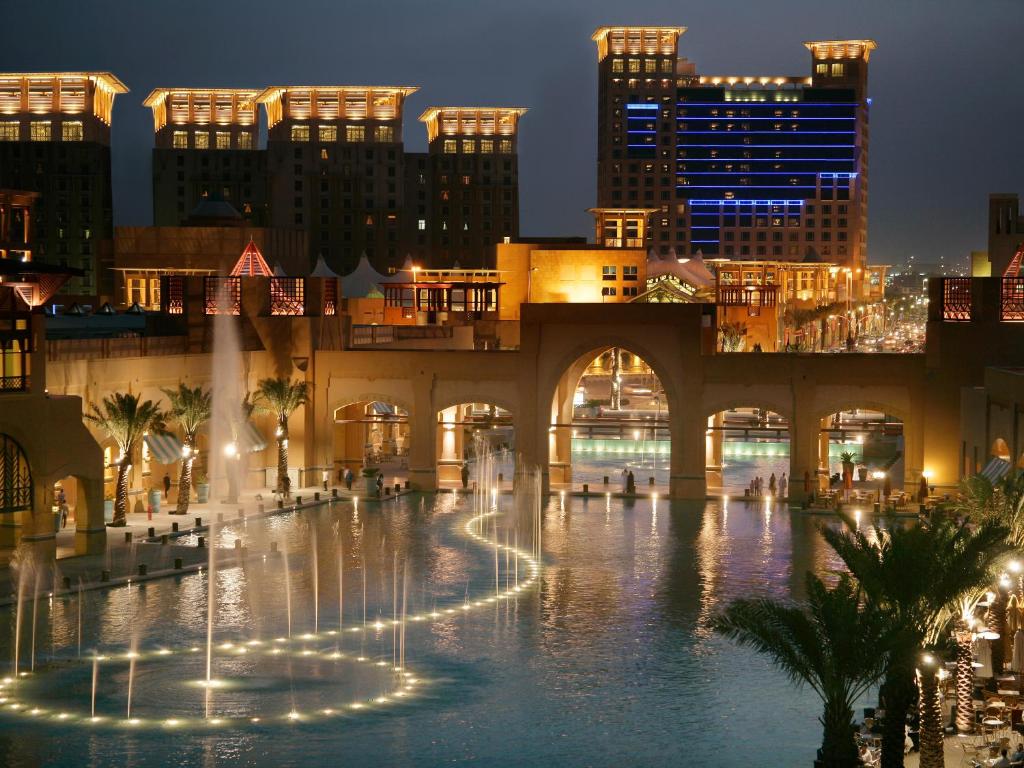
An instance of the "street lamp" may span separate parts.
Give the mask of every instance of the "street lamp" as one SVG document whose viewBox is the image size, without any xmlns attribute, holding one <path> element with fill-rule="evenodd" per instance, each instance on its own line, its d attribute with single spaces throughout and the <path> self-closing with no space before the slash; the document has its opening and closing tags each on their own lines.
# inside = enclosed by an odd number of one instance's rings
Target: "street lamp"
<svg viewBox="0 0 1024 768">
<path fill-rule="evenodd" d="M 872 473 L 872 478 L 876 481 L 877 487 L 877 499 L 880 506 L 882 499 L 882 489 L 881 485 L 886 476 L 885 471 L 877 470 Z"/>
</svg>

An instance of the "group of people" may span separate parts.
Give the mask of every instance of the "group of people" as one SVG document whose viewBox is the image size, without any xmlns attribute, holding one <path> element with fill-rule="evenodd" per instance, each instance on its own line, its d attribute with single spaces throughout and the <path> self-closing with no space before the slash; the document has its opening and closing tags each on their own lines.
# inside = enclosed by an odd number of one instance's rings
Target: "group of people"
<svg viewBox="0 0 1024 768">
<path fill-rule="evenodd" d="M 636 487 L 635 478 L 632 471 L 624 467 L 621 474 L 621 485 L 622 493 L 626 494 L 635 495 L 636 493 Z"/>
<path fill-rule="evenodd" d="M 781 477 L 777 479 L 773 472 L 769 478 L 766 486 L 763 478 L 759 475 L 754 477 L 751 481 L 749 487 L 749 495 L 755 497 L 761 497 L 764 493 L 767 486 L 767 494 L 774 497 L 785 498 L 788 496 L 788 478 L 786 473 L 782 473 Z"/>
<path fill-rule="evenodd" d="M 1018 743 L 1016 750 L 1013 754 L 1009 754 L 1009 750 L 1005 748 L 1001 749 L 1000 756 L 996 761 L 991 764 L 993 768 L 1007 768 L 1024 763 L 1024 743 Z"/>
</svg>

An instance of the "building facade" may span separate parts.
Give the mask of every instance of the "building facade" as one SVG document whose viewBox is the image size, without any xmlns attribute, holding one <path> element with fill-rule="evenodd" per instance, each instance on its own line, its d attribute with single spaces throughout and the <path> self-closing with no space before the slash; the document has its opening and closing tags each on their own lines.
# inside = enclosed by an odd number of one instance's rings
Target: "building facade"
<svg viewBox="0 0 1024 768">
<path fill-rule="evenodd" d="M 32 214 L 35 245 L 33 258 L 52 265 L 81 270 L 64 288 L 64 293 L 90 302 L 110 291 L 113 226 L 111 180 L 110 129 L 114 97 L 128 89 L 111 73 L 83 72 L 56 73 L 0 73 L 0 188 L 14 188 L 39 193 Z"/>
<path fill-rule="evenodd" d="M 264 226 L 268 219 L 266 176 L 266 153 L 258 149 L 257 107 L 254 101 L 258 91 L 239 89 L 175 89 L 161 88 L 153 90 L 143 103 L 152 109 L 155 135 L 152 163 L 153 201 L 153 221 L 156 226 L 181 226 L 203 200 L 212 197 L 230 202 L 251 225 Z"/>
<path fill-rule="evenodd" d="M 405 99 L 418 89 L 412 87 L 290 86 L 266 88 L 255 100 L 265 107 L 268 130 L 267 166 L 271 226 L 307 230 L 309 238 L 310 268 L 320 256 L 337 273 L 351 272 L 364 252 L 378 269 L 397 268 L 404 259 L 402 236 L 404 230 L 405 175 L 402 136 L 402 111 Z"/>
<path fill-rule="evenodd" d="M 527 110 L 520 108 L 430 107 L 419 118 L 426 125 L 428 136 L 427 170 L 428 202 L 422 213 L 419 200 L 410 202 L 416 205 L 416 241 L 419 246 L 419 233 L 426 232 L 428 264 L 442 266 L 458 264 L 466 268 L 480 268 L 492 265 L 495 244 L 518 237 L 519 229 L 517 130 L 519 119 Z"/>
<path fill-rule="evenodd" d="M 648 244 L 662 254 L 748 259 L 801 260 L 809 256 L 863 271 L 866 259 L 868 128 L 867 66 L 873 40 L 807 42 L 813 63 L 811 76 L 723 76 L 698 74 L 693 63 L 678 55 L 678 38 L 685 30 L 680 27 L 602 27 L 594 33 L 599 58 L 598 171 L 598 205 L 654 208 Z"/>
</svg>

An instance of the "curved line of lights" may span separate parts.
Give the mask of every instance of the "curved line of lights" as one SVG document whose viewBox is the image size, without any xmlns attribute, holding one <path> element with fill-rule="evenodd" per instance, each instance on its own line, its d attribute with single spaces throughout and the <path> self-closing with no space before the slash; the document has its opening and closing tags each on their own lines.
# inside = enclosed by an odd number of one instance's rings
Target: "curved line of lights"
<svg viewBox="0 0 1024 768">
<path fill-rule="evenodd" d="M 539 581 L 541 564 L 530 552 L 491 540 L 482 534 L 485 520 L 498 515 L 497 509 L 471 517 L 463 526 L 464 533 L 479 544 L 515 555 L 526 566 L 525 578 L 503 590 L 499 588 L 486 596 L 451 604 L 398 619 L 369 621 L 343 630 L 330 630 L 268 640 L 248 639 L 218 643 L 215 647 L 223 653 L 238 656 L 257 654 L 349 662 L 396 673 L 397 687 L 378 696 L 305 712 L 293 709 L 283 714 L 267 716 L 229 715 L 202 717 L 141 718 L 91 714 L 62 708 L 36 706 L 30 701 L 13 697 L 19 681 L 39 673 L 20 672 L 17 679 L 10 677 L 0 678 L 0 714 L 72 724 L 130 728 L 152 727 L 165 728 L 235 726 L 302 723 L 352 716 L 358 712 L 379 710 L 383 706 L 403 703 L 411 699 L 428 681 L 415 675 L 411 669 L 353 653 L 345 653 L 335 646 L 319 648 L 299 647 L 317 641 L 336 641 L 346 634 L 368 633 L 412 623 L 443 622 L 455 616 L 517 597 Z M 133 651 L 82 658 L 83 663 L 121 663 L 144 660 L 159 660 L 200 653 L 202 649 L 198 645 L 178 648 L 161 647 L 146 651 Z M 207 680 L 196 680 L 193 685 L 205 687 Z M 211 688 L 223 687 L 214 680 L 209 683 Z"/>
</svg>

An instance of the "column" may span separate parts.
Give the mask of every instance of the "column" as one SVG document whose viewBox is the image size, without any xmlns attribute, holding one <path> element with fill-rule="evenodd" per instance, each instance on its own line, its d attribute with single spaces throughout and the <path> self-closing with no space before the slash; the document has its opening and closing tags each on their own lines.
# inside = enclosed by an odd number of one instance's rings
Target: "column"
<svg viewBox="0 0 1024 768">
<path fill-rule="evenodd" d="M 706 443 L 707 419 L 694 410 L 682 414 L 670 413 L 671 447 L 670 497 L 680 499 L 705 500 L 707 491 L 706 482 Z"/>
<path fill-rule="evenodd" d="M 723 474 L 723 456 L 724 434 L 722 428 L 724 424 L 724 412 L 716 412 L 710 419 L 711 425 L 707 432 L 706 441 L 706 474 L 708 488 L 720 488 L 724 485 Z"/>
<path fill-rule="evenodd" d="M 75 555 L 100 554 L 106 550 L 106 530 L 103 505 L 103 483 L 102 474 L 97 478 L 74 478 L 77 484 L 76 503 Z"/>
<path fill-rule="evenodd" d="M 821 422 L 810 413 L 794 407 L 794 417 L 790 425 L 790 465 L 789 496 L 792 501 L 803 501 L 812 493 L 816 492 L 818 488 L 819 449 L 821 437 Z"/>
<path fill-rule="evenodd" d="M 433 376 L 426 374 L 416 374 L 413 380 L 414 394 L 414 404 L 409 416 L 411 430 L 408 471 L 410 484 L 414 490 L 437 490 L 436 448 L 436 419 L 433 403 Z"/>
</svg>

